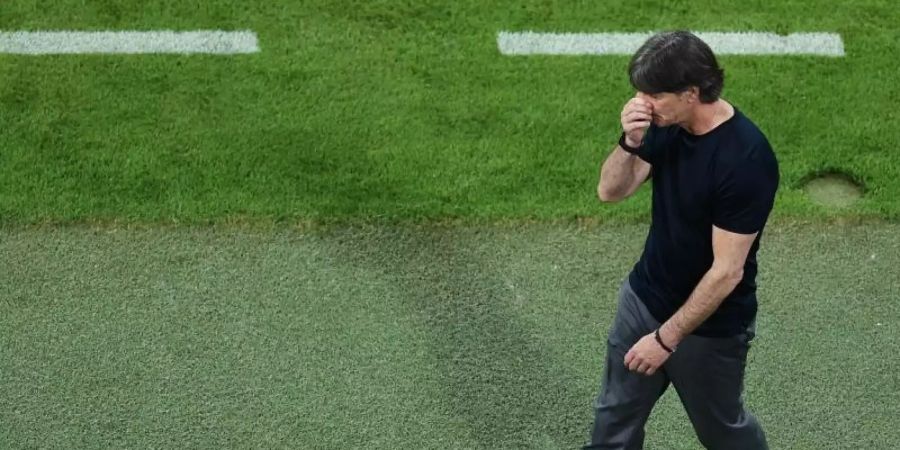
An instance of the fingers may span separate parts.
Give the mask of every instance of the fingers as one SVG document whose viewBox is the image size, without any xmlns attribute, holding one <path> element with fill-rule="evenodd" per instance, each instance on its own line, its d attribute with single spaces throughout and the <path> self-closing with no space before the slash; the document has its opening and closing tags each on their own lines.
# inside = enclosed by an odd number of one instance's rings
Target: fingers
<svg viewBox="0 0 900 450">
<path fill-rule="evenodd" d="M 623 131 L 627 134 L 629 134 L 635 130 L 640 129 L 646 128 L 650 126 L 650 120 L 638 120 L 640 121 L 627 122 L 623 124 Z"/>
<path fill-rule="evenodd" d="M 629 112 L 633 111 L 637 111 L 642 112 L 647 114 L 651 114 L 653 109 L 652 104 L 642 99 L 636 97 L 629 100 L 626 104 L 623 109 L 622 115 L 623 117 Z"/>
<path fill-rule="evenodd" d="M 643 366 L 648 364 L 641 358 L 637 357 L 636 353 L 632 350 L 626 354 L 624 363 L 630 372 L 631 371 L 641 373 L 642 371 L 640 370 Z"/>
<path fill-rule="evenodd" d="M 652 363 L 635 360 L 628 368 L 631 371 L 639 374 L 648 376 L 652 375 L 656 372 L 657 368 Z"/>
<path fill-rule="evenodd" d="M 642 362 L 638 360 L 634 360 L 636 361 L 632 361 L 632 363 L 629 368 L 629 370 L 633 372 L 642 373 L 641 368 L 645 363 Z"/>
<path fill-rule="evenodd" d="M 648 128 L 650 125 L 653 117 L 648 113 L 637 110 L 633 110 L 623 115 L 622 124 L 623 131 L 627 134 L 631 134 L 636 130 Z M 633 140 L 639 141 L 639 136 L 632 136 Z"/>
<path fill-rule="evenodd" d="M 623 129 L 626 134 L 630 134 L 637 130 L 648 128 L 652 121 L 652 105 L 641 99 L 637 98 L 633 98 L 625 106 L 621 114 L 621 121 Z M 632 136 L 633 140 L 639 141 L 638 136 Z"/>
<path fill-rule="evenodd" d="M 648 376 L 654 374 L 658 368 L 654 366 L 655 365 L 639 356 L 632 348 L 626 355 L 624 360 L 624 364 L 629 371 Z"/>
<path fill-rule="evenodd" d="M 652 117 L 652 113 L 648 111 L 646 112 L 639 110 L 633 110 L 622 116 L 624 122 L 645 120 L 649 121 Z"/>
<path fill-rule="evenodd" d="M 624 366 L 630 371 L 643 375 L 650 376 L 656 373 L 666 360 L 668 355 L 661 354 L 662 349 L 657 348 L 656 342 L 652 342 L 654 339 L 651 334 L 644 337 L 632 346 L 626 354 L 623 361 Z"/>
<path fill-rule="evenodd" d="M 652 114 L 653 110 L 651 107 L 637 106 L 632 107 L 626 106 L 622 111 L 620 115 L 623 121 L 630 115 L 637 114 L 649 116 Z"/>
</svg>

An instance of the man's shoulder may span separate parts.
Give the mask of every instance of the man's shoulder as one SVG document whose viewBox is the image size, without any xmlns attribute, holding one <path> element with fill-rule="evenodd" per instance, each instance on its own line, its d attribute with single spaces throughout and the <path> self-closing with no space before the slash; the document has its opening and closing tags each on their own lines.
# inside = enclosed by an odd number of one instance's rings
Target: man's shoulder
<svg viewBox="0 0 900 450">
<path fill-rule="evenodd" d="M 735 108 L 734 119 L 732 125 L 728 130 L 730 135 L 734 138 L 739 140 L 746 145 L 757 145 L 763 143 L 768 143 L 767 137 L 756 123 L 737 108 Z"/>
<path fill-rule="evenodd" d="M 766 160 L 775 161 L 774 152 L 765 134 L 754 122 L 735 107 L 735 116 L 733 122 L 724 135 L 720 143 L 721 151 L 717 152 L 722 162 L 739 164 L 747 161 Z"/>
</svg>

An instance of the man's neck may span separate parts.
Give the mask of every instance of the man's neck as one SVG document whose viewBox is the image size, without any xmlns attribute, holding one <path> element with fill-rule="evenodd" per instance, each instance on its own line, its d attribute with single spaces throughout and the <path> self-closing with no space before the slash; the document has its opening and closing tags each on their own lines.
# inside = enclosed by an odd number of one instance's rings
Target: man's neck
<svg viewBox="0 0 900 450">
<path fill-rule="evenodd" d="M 726 121 L 734 115 L 734 110 L 732 106 L 724 100 L 720 99 L 712 103 L 706 104 L 701 104 L 695 107 L 694 114 L 690 121 L 681 126 L 692 135 L 702 135 L 707 134 Z"/>
</svg>

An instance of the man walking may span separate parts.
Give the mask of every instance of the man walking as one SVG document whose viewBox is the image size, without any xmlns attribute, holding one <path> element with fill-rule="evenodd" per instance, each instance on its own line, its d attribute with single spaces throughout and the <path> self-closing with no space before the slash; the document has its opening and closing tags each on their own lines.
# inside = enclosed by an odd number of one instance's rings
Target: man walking
<svg viewBox="0 0 900 450">
<path fill-rule="evenodd" d="M 690 32 L 680 31 L 655 34 L 634 55 L 629 66 L 629 77 L 638 94 L 625 104 L 621 116 L 623 131 L 618 144 L 602 165 L 597 195 L 604 202 L 616 202 L 631 196 L 647 178 L 652 179 L 652 221 L 643 254 L 620 288 L 617 312 L 608 336 L 606 364 L 601 390 L 594 403 L 595 421 L 587 449 L 642 449 L 645 423 L 658 398 L 671 383 L 678 393 L 701 443 L 707 448 L 720 450 L 767 449 L 766 437 L 756 418 L 744 407 L 742 396 L 744 369 L 751 339 L 755 336 L 757 253 L 761 235 L 773 205 L 779 179 L 777 160 L 765 136 L 744 114 L 720 97 L 725 76 L 709 46 Z"/>
</svg>

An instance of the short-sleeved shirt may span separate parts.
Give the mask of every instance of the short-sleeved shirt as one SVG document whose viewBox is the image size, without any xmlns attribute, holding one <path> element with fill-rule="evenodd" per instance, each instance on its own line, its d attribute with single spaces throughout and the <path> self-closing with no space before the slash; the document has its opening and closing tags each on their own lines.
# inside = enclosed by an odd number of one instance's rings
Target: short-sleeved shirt
<svg viewBox="0 0 900 450">
<path fill-rule="evenodd" d="M 746 329 L 755 318 L 757 309 L 756 287 L 757 255 L 761 236 L 772 207 L 779 182 L 778 163 L 766 136 L 735 107 L 733 116 L 706 134 L 694 136 L 679 126 L 657 127 L 650 125 L 638 156 L 651 164 L 652 192 L 652 221 L 643 253 L 629 277 L 630 284 L 655 318 L 662 323 L 669 319 L 685 302 L 713 262 L 712 235 L 713 226 L 736 233 L 747 234 L 759 232 L 747 256 L 742 279 L 711 316 L 692 333 L 697 335 L 718 337 L 735 335 Z"/>
</svg>

